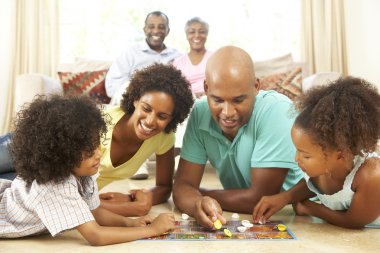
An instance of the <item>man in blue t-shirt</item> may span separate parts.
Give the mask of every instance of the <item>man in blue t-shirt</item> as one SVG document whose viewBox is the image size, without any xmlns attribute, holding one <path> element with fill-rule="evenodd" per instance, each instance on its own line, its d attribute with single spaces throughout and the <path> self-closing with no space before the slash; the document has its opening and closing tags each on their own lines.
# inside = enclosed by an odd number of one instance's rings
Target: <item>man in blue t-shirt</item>
<svg viewBox="0 0 380 253">
<path fill-rule="evenodd" d="M 205 90 L 207 97 L 198 101 L 195 105 L 189 118 L 181 152 L 181 157 L 176 174 L 173 191 L 173 198 L 176 205 L 180 210 L 192 216 L 203 226 L 213 228 L 213 221 L 217 218 L 224 222 L 222 215 L 222 209 L 234 212 L 250 213 L 262 196 L 272 195 L 288 189 L 298 182 L 302 177 L 302 173 L 294 159 L 296 151 L 291 139 L 290 132 L 296 114 L 292 110 L 292 101 L 285 96 L 274 91 L 259 91 L 260 82 L 255 77 L 253 62 L 248 53 L 238 47 L 228 46 L 220 49 L 214 53 L 208 61 L 206 68 Z M 215 169 L 224 189 L 200 189 L 199 187 L 204 171 L 204 167 L 208 160 Z"/>
</svg>

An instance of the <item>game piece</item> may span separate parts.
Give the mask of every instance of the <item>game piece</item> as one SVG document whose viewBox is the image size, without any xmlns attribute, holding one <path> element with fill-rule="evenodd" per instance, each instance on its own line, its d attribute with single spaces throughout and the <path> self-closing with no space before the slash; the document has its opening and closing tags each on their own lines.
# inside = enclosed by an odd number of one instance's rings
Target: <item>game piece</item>
<svg viewBox="0 0 380 253">
<path fill-rule="evenodd" d="M 285 231 L 287 227 L 285 227 L 287 226 L 283 224 L 279 224 L 275 227 L 280 231 Z"/>
<path fill-rule="evenodd" d="M 222 226 L 222 224 L 219 219 L 218 219 L 214 221 L 214 226 L 216 229 L 220 229 Z"/>
<path fill-rule="evenodd" d="M 226 228 L 224 230 L 224 234 L 229 237 L 232 237 L 232 235 L 231 231 Z"/>
<path fill-rule="evenodd" d="M 189 219 L 189 215 L 185 213 L 182 213 L 181 218 L 184 220 L 188 220 Z"/>
<path fill-rule="evenodd" d="M 241 224 L 245 227 L 249 228 L 253 226 L 253 225 L 250 221 L 246 220 L 242 220 Z"/>
<path fill-rule="evenodd" d="M 247 227 L 243 226 L 238 226 L 237 229 L 239 232 L 244 233 L 247 229 Z"/>
<path fill-rule="evenodd" d="M 235 213 L 234 213 L 231 215 L 231 219 L 234 220 L 239 220 L 240 216 L 239 218 L 239 214 Z"/>
</svg>

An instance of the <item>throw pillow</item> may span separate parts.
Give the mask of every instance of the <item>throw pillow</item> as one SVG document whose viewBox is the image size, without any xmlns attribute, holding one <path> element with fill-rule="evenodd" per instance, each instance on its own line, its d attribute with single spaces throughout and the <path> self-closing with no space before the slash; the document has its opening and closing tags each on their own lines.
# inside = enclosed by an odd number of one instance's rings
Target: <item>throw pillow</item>
<svg viewBox="0 0 380 253">
<path fill-rule="evenodd" d="M 293 100 L 302 93 L 302 71 L 301 67 L 296 67 L 291 70 L 286 72 L 274 74 L 260 78 L 261 85 L 260 89 L 267 90 L 274 90 L 287 96 Z"/>
<path fill-rule="evenodd" d="M 110 98 L 107 96 L 105 88 L 105 77 L 108 70 L 104 68 L 104 70 L 95 71 L 77 72 L 58 72 L 59 77 L 62 85 L 64 94 L 87 94 L 91 97 L 94 98 L 97 103 L 107 104 L 110 102 Z"/>
</svg>

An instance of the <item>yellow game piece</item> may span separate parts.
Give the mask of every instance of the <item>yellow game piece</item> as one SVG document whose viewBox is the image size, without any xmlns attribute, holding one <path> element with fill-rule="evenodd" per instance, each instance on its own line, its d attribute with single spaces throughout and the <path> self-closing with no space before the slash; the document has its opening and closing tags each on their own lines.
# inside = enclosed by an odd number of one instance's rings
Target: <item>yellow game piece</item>
<svg viewBox="0 0 380 253">
<path fill-rule="evenodd" d="M 217 229 L 221 229 L 222 228 L 222 224 L 219 219 L 218 219 L 214 221 L 214 227 Z"/>
<path fill-rule="evenodd" d="M 232 236 L 231 230 L 230 232 L 226 227 L 224 230 L 224 234 L 229 237 L 233 237 Z"/>
<path fill-rule="evenodd" d="M 277 227 L 278 230 L 281 231 L 285 231 L 287 227 L 285 226 L 287 225 L 282 224 L 278 224 Z"/>
</svg>

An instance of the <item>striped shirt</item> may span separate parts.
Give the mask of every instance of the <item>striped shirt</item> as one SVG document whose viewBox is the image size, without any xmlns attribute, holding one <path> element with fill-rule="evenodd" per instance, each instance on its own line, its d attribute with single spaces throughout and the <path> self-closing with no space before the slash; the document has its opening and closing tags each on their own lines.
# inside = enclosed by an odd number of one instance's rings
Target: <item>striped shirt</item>
<svg viewBox="0 0 380 253">
<path fill-rule="evenodd" d="M 14 238 L 50 232 L 49 233 L 53 236 L 66 230 L 73 229 L 82 224 L 94 220 L 91 210 L 96 209 L 100 204 L 96 182 L 97 175 L 90 177 L 83 177 L 78 180 L 73 174 L 67 179 L 59 183 L 49 182 L 45 184 L 38 184 L 35 180 L 28 188 L 24 181 L 18 177 L 13 181 L 0 179 L 0 238 Z"/>
</svg>

